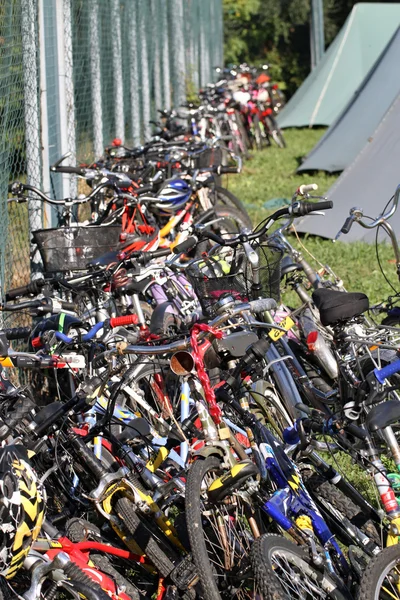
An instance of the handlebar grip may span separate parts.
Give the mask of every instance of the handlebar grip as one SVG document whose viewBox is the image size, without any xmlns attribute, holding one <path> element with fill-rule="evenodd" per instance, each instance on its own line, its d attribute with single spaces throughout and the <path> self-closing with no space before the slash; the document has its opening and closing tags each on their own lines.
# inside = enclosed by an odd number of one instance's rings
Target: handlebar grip
<svg viewBox="0 0 400 600">
<path fill-rule="evenodd" d="M 131 315 L 127 315 L 118 317 L 110 318 L 109 323 L 111 328 L 114 328 L 119 326 L 123 326 L 134 325 L 138 324 L 138 317 L 135 313 Z"/>
<path fill-rule="evenodd" d="M 238 167 L 220 166 L 216 168 L 217 170 L 215 171 L 219 174 L 228 174 L 230 173 L 237 174 L 240 172 L 239 171 Z"/>
<path fill-rule="evenodd" d="M 271 298 L 264 298 L 260 299 L 254 300 L 249 303 L 252 311 L 255 312 L 261 312 L 274 310 L 277 308 L 277 304 L 275 300 Z"/>
<path fill-rule="evenodd" d="M 389 377 L 399 372 L 400 372 L 400 359 L 399 359 L 395 361 L 386 366 L 381 369 L 374 369 L 374 374 L 379 383 L 383 384 L 384 380 Z"/>
<path fill-rule="evenodd" d="M 298 193 L 301 195 L 303 195 L 307 193 L 312 191 L 316 191 L 318 189 L 318 185 L 314 183 L 312 184 L 304 184 L 300 185 L 298 189 Z"/>
<path fill-rule="evenodd" d="M 362 428 L 352 423 L 350 423 L 345 426 L 345 431 L 349 432 L 351 434 L 355 437 L 359 439 L 364 440 L 368 437 L 368 432 L 366 431 Z"/>
<path fill-rule="evenodd" d="M 197 244 L 199 239 L 195 236 L 189 236 L 188 238 L 179 244 L 176 245 L 172 250 L 173 253 L 177 255 L 182 253 L 188 251 L 192 250 Z"/>
<path fill-rule="evenodd" d="M 108 365 L 108 363 L 105 358 L 105 353 L 103 352 L 95 357 L 92 362 L 93 368 L 97 369 Z"/>
<path fill-rule="evenodd" d="M 82 176 L 85 176 L 85 169 L 79 168 L 80 167 L 66 166 L 52 166 L 54 167 L 50 167 L 50 171 L 53 172 L 63 173 L 70 174 L 74 174 Z"/>
<path fill-rule="evenodd" d="M 153 260 L 159 258 L 168 256 L 171 252 L 170 248 L 162 248 L 152 252 L 143 252 L 139 251 L 131 253 L 129 256 L 124 262 L 127 267 L 131 266 L 131 267 L 135 268 L 135 259 L 140 264 L 145 266 Z"/>
<path fill-rule="evenodd" d="M 5 296 L 6 302 L 28 294 L 35 294 L 33 295 L 39 294 L 41 289 L 46 283 L 44 279 L 38 279 L 31 282 L 25 286 L 23 286 L 9 290 Z"/>
<path fill-rule="evenodd" d="M 171 253 L 170 248 L 161 248 L 157 250 L 152 252 L 150 252 L 148 253 L 150 257 L 151 261 L 153 259 L 164 257 L 167 256 Z"/>
<path fill-rule="evenodd" d="M 311 202 L 298 202 L 292 205 L 292 214 L 296 216 L 304 216 L 309 214 L 315 211 L 322 210 L 331 209 L 333 206 L 333 201 L 324 201 L 315 203 Z"/>
<path fill-rule="evenodd" d="M 147 185 L 140 188 L 135 189 L 132 193 L 134 195 L 140 196 L 141 195 L 152 192 L 153 190 L 153 185 Z"/>
<path fill-rule="evenodd" d="M 32 329 L 29 327 L 17 327 L 13 328 L 8 328 L 1 331 L 3 332 L 8 340 L 13 340 L 28 339 L 31 333 Z"/>
<path fill-rule="evenodd" d="M 349 216 L 346 220 L 340 231 L 344 234 L 348 234 L 354 222 L 354 218 L 353 216 Z"/>
<path fill-rule="evenodd" d="M 61 305 L 61 307 L 65 310 L 71 311 L 75 311 L 75 304 L 70 302 L 63 301 L 57 300 Z"/>
<path fill-rule="evenodd" d="M 333 201 L 329 200 L 324 201 L 318 202 L 313 204 L 313 210 L 328 210 L 333 208 Z"/>
</svg>

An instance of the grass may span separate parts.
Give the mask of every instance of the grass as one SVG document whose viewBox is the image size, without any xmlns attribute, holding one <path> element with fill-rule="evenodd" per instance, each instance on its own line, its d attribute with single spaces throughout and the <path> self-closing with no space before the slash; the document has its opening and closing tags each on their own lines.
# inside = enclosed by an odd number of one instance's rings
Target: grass
<svg viewBox="0 0 400 600">
<path fill-rule="evenodd" d="M 302 159 L 312 148 L 324 133 L 324 129 L 312 130 L 299 130 L 291 129 L 284 132 L 287 143 L 287 149 L 272 147 L 259 152 L 253 152 L 253 158 L 246 163 L 240 176 L 229 178 L 229 189 L 245 203 L 255 224 L 263 219 L 277 208 L 264 208 L 264 203 L 277 198 L 291 198 L 298 186 L 304 183 L 318 183 L 318 193 L 325 195 L 338 177 L 321 171 L 315 174 L 297 174 L 296 170 Z M 361 242 L 351 243 L 335 242 L 312 236 L 304 236 L 302 241 L 306 248 L 323 264 L 328 264 L 343 281 L 348 291 L 362 291 L 369 296 L 371 303 L 377 303 L 388 297 L 393 292 L 383 277 L 378 264 L 375 245 L 371 245 Z M 348 476 L 351 481 L 373 504 L 378 505 L 375 487 L 363 469 L 357 466 L 347 454 L 338 453 L 333 461 L 330 456 L 325 456 L 328 462 L 332 462 L 337 469 Z M 379 254 L 384 271 L 396 289 L 400 288 L 396 273 L 392 248 L 390 244 L 379 244 Z M 289 236 L 290 242 L 298 246 L 295 236 Z M 306 256 L 307 260 L 315 266 L 315 262 Z"/>
<path fill-rule="evenodd" d="M 320 172 L 314 175 L 306 174 L 299 174 L 295 172 L 303 157 L 308 153 L 324 133 L 324 129 L 288 129 L 284 133 L 287 144 L 286 150 L 273 147 L 254 153 L 251 160 L 247 161 L 240 176 L 231 176 L 225 185 L 246 204 L 254 222 L 257 223 L 275 209 L 263 208 L 264 203 L 275 198 L 290 198 L 299 185 L 306 183 L 318 183 L 318 193 L 325 195 L 338 176 Z M 376 303 L 388 297 L 393 292 L 381 274 L 377 260 L 375 246 L 362 242 L 351 243 L 335 242 L 305 235 L 303 241 L 307 249 L 323 264 L 329 264 L 336 274 L 342 278 L 348 291 L 362 291 L 369 296 L 371 303 Z M 379 254 L 384 271 L 396 289 L 400 288 L 395 270 L 393 250 L 390 244 L 379 244 Z M 296 245 L 295 239 L 292 235 L 291 240 Z M 325 218 L 329 218 L 329 212 Z"/>
</svg>

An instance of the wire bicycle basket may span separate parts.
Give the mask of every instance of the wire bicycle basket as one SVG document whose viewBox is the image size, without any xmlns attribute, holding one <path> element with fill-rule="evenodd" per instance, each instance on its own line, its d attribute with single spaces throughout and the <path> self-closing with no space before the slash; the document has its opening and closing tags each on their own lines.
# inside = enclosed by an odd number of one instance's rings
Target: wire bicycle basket
<svg viewBox="0 0 400 600">
<path fill-rule="evenodd" d="M 112 225 L 110 226 L 75 226 L 71 227 L 43 229 L 32 232 L 34 242 L 37 246 L 46 272 L 61 272 L 81 270 L 85 270 L 88 262 L 108 252 L 116 249 L 118 245 L 121 231 L 121 225 Z"/>
<path fill-rule="evenodd" d="M 263 242 L 252 247 L 258 252 L 260 262 L 259 273 L 259 291 L 257 295 L 266 298 L 273 298 L 279 305 L 280 301 L 281 269 L 281 263 L 283 256 L 283 250 L 278 246 L 267 242 Z M 248 273 L 247 280 L 248 280 L 252 277 L 250 273 Z"/>
<path fill-rule="evenodd" d="M 264 243 L 253 247 L 258 253 L 260 261 L 259 270 L 259 284 L 255 285 L 252 267 L 243 251 L 235 252 L 231 261 L 225 256 L 206 256 L 192 262 L 187 272 L 188 278 L 192 284 L 201 305 L 204 314 L 212 314 L 212 307 L 221 299 L 227 296 L 231 296 L 236 300 L 244 302 L 260 297 L 267 298 L 272 298 L 279 303 L 280 299 L 280 285 L 282 250 L 277 246 Z"/>
<path fill-rule="evenodd" d="M 245 302 L 249 299 L 248 292 L 249 286 L 245 279 L 247 268 L 247 260 L 245 255 L 236 253 L 233 259 L 230 263 L 222 256 L 206 256 L 192 262 L 186 274 L 193 287 L 201 305 L 202 309 L 205 314 L 211 314 L 213 306 L 221 299 L 227 296 L 231 296 L 236 300 Z"/>
</svg>

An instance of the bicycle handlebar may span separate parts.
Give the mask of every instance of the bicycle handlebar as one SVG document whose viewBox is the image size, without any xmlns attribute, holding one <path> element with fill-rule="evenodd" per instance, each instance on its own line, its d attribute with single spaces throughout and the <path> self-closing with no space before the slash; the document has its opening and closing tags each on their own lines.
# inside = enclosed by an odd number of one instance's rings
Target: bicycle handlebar
<svg viewBox="0 0 400 600">
<path fill-rule="evenodd" d="M 5 303 L 0 305 L 0 311 L 9 312 L 15 312 L 30 309 L 36 309 L 40 313 L 54 312 L 55 311 L 60 312 L 61 310 L 70 311 L 75 311 L 75 307 L 74 303 L 69 302 L 58 299 L 47 297 L 41 299 L 18 303 L 14 305 Z"/>
<path fill-rule="evenodd" d="M 12 289 L 8 291 L 5 295 L 5 300 L 10 301 L 22 296 L 30 295 L 31 294 L 36 295 L 40 293 L 41 289 L 45 286 L 46 282 L 44 279 L 39 279 L 29 282 L 27 285 Z"/>
<path fill-rule="evenodd" d="M 315 211 L 331 209 L 334 206 L 332 201 L 325 200 L 325 201 L 315 203 L 309 202 L 302 202 L 298 201 L 273 213 L 265 224 L 260 230 L 256 230 L 249 234 L 240 234 L 234 238 L 227 240 L 212 232 L 203 231 L 207 226 L 207 224 L 197 226 L 197 229 L 201 229 L 201 236 L 212 240 L 222 246 L 236 247 L 240 244 L 260 238 L 265 234 L 276 220 L 285 215 L 292 215 L 295 217 L 304 216 Z"/>
<path fill-rule="evenodd" d="M 50 167 L 50 172 L 56 172 L 60 173 L 73 174 L 81 176 L 85 176 L 86 174 L 86 169 L 78 168 L 80 167 L 66 166 L 54 166 Z"/>
<path fill-rule="evenodd" d="M 365 229 L 373 229 L 381 225 L 386 224 L 386 221 L 392 217 L 397 210 L 400 194 L 400 183 L 396 189 L 394 194 L 392 207 L 386 214 L 382 214 L 376 219 L 368 223 L 362 220 L 364 216 L 362 209 L 356 207 L 350 208 L 350 213 L 341 229 L 335 237 L 335 242 L 340 237 L 341 233 L 348 234 L 354 221 L 356 222 Z"/>
<path fill-rule="evenodd" d="M 105 366 L 109 358 L 118 355 L 127 355 L 131 354 L 142 355 L 157 355 L 170 354 L 179 351 L 188 349 L 190 346 L 190 338 L 186 338 L 172 343 L 157 346 L 141 345 L 129 345 L 124 348 L 114 348 L 106 351 L 98 355 L 93 361 L 93 368 Z M 209 323 L 210 327 L 218 327 L 228 319 L 246 311 L 254 312 L 255 313 L 275 310 L 277 307 L 276 301 L 271 298 L 264 298 L 237 305 L 231 309 L 219 315 Z"/>
<path fill-rule="evenodd" d="M 19 199 L 24 192 L 29 191 L 34 193 L 43 201 L 53 205 L 74 205 L 83 204 L 92 200 L 103 188 L 108 187 L 112 188 L 119 193 L 119 189 L 114 182 L 107 181 L 98 185 L 88 196 L 74 199 L 70 198 L 60 199 L 59 200 L 50 198 L 40 190 L 33 186 L 19 182 L 14 182 L 8 186 L 8 192 L 18 197 Z M 11 201 L 15 199 L 13 198 L 8 200 Z M 25 197 L 23 201 L 27 201 Z"/>
</svg>

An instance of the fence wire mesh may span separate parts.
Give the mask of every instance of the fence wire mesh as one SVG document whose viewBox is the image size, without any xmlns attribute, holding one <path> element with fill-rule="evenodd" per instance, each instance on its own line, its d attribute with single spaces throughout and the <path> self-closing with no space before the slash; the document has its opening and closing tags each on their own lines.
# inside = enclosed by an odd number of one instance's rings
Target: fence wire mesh
<svg viewBox="0 0 400 600">
<path fill-rule="evenodd" d="M 50 226 L 54 215 L 39 202 L 30 200 L 28 205 L 7 204 L 7 187 L 10 182 L 20 180 L 38 186 L 55 197 L 75 196 L 77 192 L 76 180 L 60 175 L 50 176 L 49 166 L 64 153 L 71 152 L 67 163 L 91 162 L 102 155 L 104 147 L 118 136 L 128 145 L 138 144 L 151 136 L 151 120 L 157 120 L 157 109 L 178 106 L 185 101 L 187 92 L 197 89 L 212 80 L 212 67 L 222 62 L 222 0 L 0 0 L 0 280 L 2 296 L 7 289 L 25 284 L 31 276 L 30 237 L 31 230 Z M 33 270 L 41 269 L 38 262 Z"/>
</svg>

